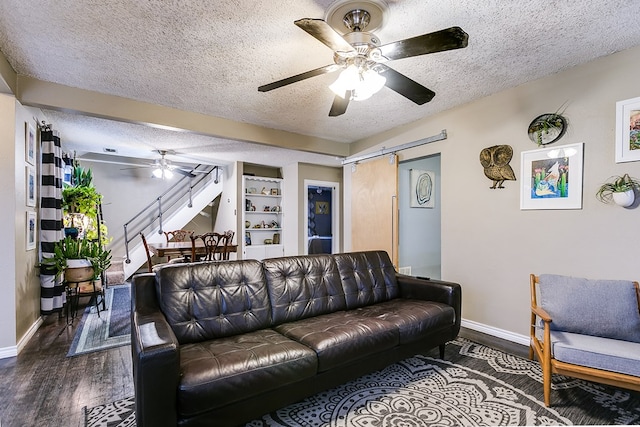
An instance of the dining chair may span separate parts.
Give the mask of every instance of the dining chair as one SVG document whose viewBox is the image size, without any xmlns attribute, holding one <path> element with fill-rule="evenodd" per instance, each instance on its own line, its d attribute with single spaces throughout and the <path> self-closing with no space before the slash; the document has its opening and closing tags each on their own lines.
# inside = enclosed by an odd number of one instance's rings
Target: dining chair
<svg viewBox="0 0 640 427">
<path fill-rule="evenodd" d="M 164 233 L 167 243 L 171 241 L 182 242 L 189 241 L 189 237 L 195 232 L 191 230 L 187 230 L 179 229 L 178 230 L 166 231 Z"/>
<path fill-rule="evenodd" d="M 152 256 L 153 256 L 150 250 L 146 239 L 143 232 L 139 232 L 140 236 L 144 246 L 147 258 L 147 271 L 151 273 L 156 269 L 162 267 L 166 265 L 184 262 L 189 261 L 185 258 L 174 258 L 173 260 L 169 260 L 165 263 L 159 263 L 153 264 Z"/>
<path fill-rule="evenodd" d="M 228 238 L 228 234 L 225 233 L 209 232 L 198 235 L 191 235 L 192 247 L 192 259 L 202 261 L 219 261 L 228 259 L 227 246 Z M 203 242 L 206 253 L 198 255 L 196 245 L 199 240 Z"/>
<path fill-rule="evenodd" d="M 227 260 L 229 260 L 229 256 L 230 252 L 226 249 L 233 244 L 233 239 L 235 235 L 235 231 L 231 230 L 228 230 L 224 233 L 225 237 L 224 250 L 222 254 L 222 259 Z"/>
<path fill-rule="evenodd" d="M 167 243 L 171 241 L 176 242 L 185 242 L 189 241 L 190 236 L 195 232 L 191 230 L 176 229 L 178 230 L 165 231 L 164 233 Z M 171 260 L 170 256 L 167 256 L 167 261 Z"/>
</svg>

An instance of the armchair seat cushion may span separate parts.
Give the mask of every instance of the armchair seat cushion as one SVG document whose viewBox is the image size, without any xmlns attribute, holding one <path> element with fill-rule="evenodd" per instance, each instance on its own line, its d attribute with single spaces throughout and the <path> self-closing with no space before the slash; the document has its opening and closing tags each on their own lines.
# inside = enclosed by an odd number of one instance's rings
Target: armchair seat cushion
<svg viewBox="0 0 640 427">
<path fill-rule="evenodd" d="M 390 301 L 356 309 L 354 313 L 364 317 L 380 319 L 393 324 L 398 328 L 400 344 L 403 344 L 419 340 L 430 334 L 438 331 L 442 328 L 447 328 L 454 322 L 455 314 L 453 307 L 445 304 L 432 301 L 415 300 L 405 299 L 395 299 Z"/>
<path fill-rule="evenodd" d="M 551 331 L 551 348 L 553 357 L 557 360 L 567 363 L 631 375 L 640 377 L 640 343 L 559 331 Z"/>
<path fill-rule="evenodd" d="M 397 327 L 392 323 L 374 318 L 364 318 L 353 311 L 341 311 L 280 325 L 274 328 L 278 332 L 313 349 L 318 357 L 318 371 L 322 372 L 343 364 L 347 364 L 359 358 L 369 356 L 397 346 L 399 342 L 399 333 Z"/>
<path fill-rule="evenodd" d="M 184 345 L 180 347 L 180 359 L 181 377 L 178 396 L 179 401 L 177 406 L 182 416 L 192 416 L 212 410 L 224 404 L 245 399 L 315 375 L 317 371 L 317 358 L 314 351 L 270 329 L 266 329 L 233 336 Z"/>
</svg>

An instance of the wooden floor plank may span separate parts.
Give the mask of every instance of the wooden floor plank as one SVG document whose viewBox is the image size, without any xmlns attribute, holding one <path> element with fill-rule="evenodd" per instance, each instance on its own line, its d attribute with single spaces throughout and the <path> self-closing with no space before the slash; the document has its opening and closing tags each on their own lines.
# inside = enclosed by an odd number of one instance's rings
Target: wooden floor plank
<svg viewBox="0 0 640 427">
<path fill-rule="evenodd" d="M 44 317 L 41 326 L 17 357 L 0 360 L 0 422 L 3 427 L 46 426 L 84 426 L 83 407 L 91 407 L 134 395 L 130 345 L 128 345 L 73 357 L 66 357 L 79 323 L 77 318 L 72 327 L 66 327 L 66 318 L 53 314 Z M 78 311 L 83 313 L 83 306 Z"/>
</svg>

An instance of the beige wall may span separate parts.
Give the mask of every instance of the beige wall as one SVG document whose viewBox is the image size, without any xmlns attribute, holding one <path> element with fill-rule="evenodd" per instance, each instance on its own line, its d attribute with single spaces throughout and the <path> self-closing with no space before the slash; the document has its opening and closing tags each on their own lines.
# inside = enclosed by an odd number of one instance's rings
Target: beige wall
<svg viewBox="0 0 640 427">
<path fill-rule="evenodd" d="M 35 127 L 37 123 L 33 112 L 19 104 L 12 95 L 0 95 L 0 156 L 3 160 L 0 170 L 0 179 L 2 183 L 3 207 L 0 211 L 0 227 L 6 243 L 0 250 L 0 270 L 3 279 L 0 283 L 0 291 L 2 295 L 0 299 L 0 358 L 9 356 L 16 353 L 24 336 L 38 324 L 40 317 L 40 301 L 39 280 L 36 269 L 38 249 L 26 251 L 25 227 L 27 210 L 36 210 L 26 206 L 25 187 L 25 122 L 29 122 Z"/>
<path fill-rule="evenodd" d="M 526 341 L 529 319 L 529 273 L 553 273 L 583 277 L 640 280 L 636 260 L 640 241 L 639 208 L 627 209 L 601 203 L 594 198 L 598 186 L 610 176 L 627 173 L 640 179 L 640 162 L 616 164 L 614 160 L 615 102 L 640 96 L 640 87 L 635 84 L 640 56 L 640 48 L 633 48 L 485 98 L 396 130 L 395 136 L 362 141 L 357 145 L 374 149 L 391 147 L 437 134 L 443 129 L 447 129 L 448 139 L 398 153 L 401 161 L 442 152 L 442 279 L 461 283 L 463 290 L 463 318 L 469 326 L 481 330 L 486 327 L 499 334 Z M 584 142 L 584 177 L 583 208 L 579 210 L 520 210 L 520 152 L 538 148 L 528 139 L 527 128 L 532 119 L 543 113 L 554 112 L 566 102 L 569 127 L 567 134 L 551 147 L 580 142 Z M 484 175 L 479 160 L 480 150 L 496 144 L 510 144 L 515 151 L 511 164 L 519 181 L 507 181 L 503 190 L 489 190 L 491 183 Z"/>
</svg>

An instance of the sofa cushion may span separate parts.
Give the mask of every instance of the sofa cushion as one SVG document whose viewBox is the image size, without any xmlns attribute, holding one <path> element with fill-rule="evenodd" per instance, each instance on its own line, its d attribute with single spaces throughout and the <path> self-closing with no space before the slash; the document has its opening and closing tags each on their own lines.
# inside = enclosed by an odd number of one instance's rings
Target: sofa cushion
<svg viewBox="0 0 640 427">
<path fill-rule="evenodd" d="M 640 310 L 638 306 L 638 299 L 633 282 L 620 280 L 594 280 L 564 276 L 544 274 L 539 276 L 540 304 L 549 314 L 552 319 L 550 326 L 552 330 L 556 330 L 636 342 L 640 342 Z"/>
<path fill-rule="evenodd" d="M 376 318 L 393 324 L 398 328 L 400 344 L 408 343 L 419 340 L 430 334 L 439 332 L 444 328 L 450 328 L 454 325 L 455 319 L 455 312 L 452 306 L 441 303 L 429 301 L 404 299 L 394 299 L 394 300 L 360 308 L 354 310 L 354 314 L 368 318 Z"/>
<path fill-rule="evenodd" d="M 388 255 L 385 251 L 371 251 L 333 255 L 341 277 L 346 299 L 347 308 L 351 309 L 390 300 L 399 297 L 399 290 L 395 270 Z"/>
<path fill-rule="evenodd" d="M 260 394 L 315 375 L 317 371 L 317 358 L 314 351 L 270 329 L 265 329 L 234 336 L 180 346 L 180 357 L 181 377 L 178 396 L 178 409 L 182 416 L 189 417 Z"/>
<path fill-rule="evenodd" d="M 265 328 L 271 325 L 271 308 L 261 263 L 254 260 L 245 261 L 209 262 L 170 265 L 156 271 L 156 287 L 160 305 L 179 342 L 183 344 L 239 334 Z"/>
<path fill-rule="evenodd" d="M 640 343 L 559 331 L 551 331 L 551 348 L 553 357 L 559 361 L 636 376 L 640 376 Z"/>
<path fill-rule="evenodd" d="M 312 256 L 296 256 L 280 258 L 267 259 L 263 261 L 264 270 L 272 305 L 272 315 L 274 324 L 300 319 L 345 309 L 346 305 L 344 294 L 337 268 L 335 263 L 330 255 L 316 255 Z"/>
<path fill-rule="evenodd" d="M 358 315 L 352 311 L 341 311 L 276 326 L 274 329 L 282 334 L 311 348 L 315 351 L 318 357 L 318 372 L 325 371 L 340 365 L 350 363 L 359 358 L 365 357 L 399 345 L 399 335 L 397 327 L 393 324 L 376 318 L 366 318 Z"/>
</svg>

